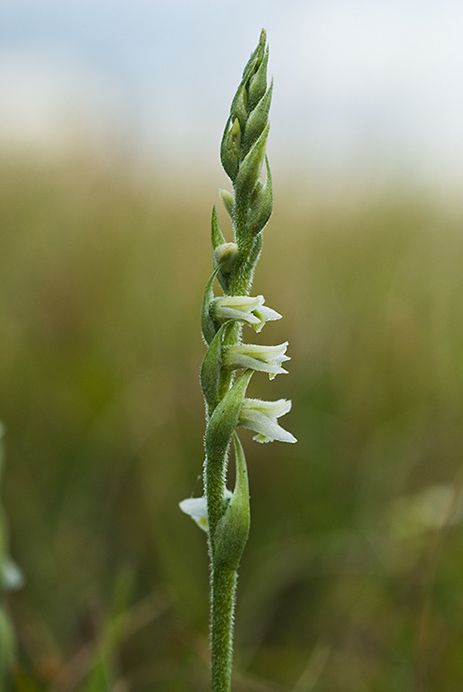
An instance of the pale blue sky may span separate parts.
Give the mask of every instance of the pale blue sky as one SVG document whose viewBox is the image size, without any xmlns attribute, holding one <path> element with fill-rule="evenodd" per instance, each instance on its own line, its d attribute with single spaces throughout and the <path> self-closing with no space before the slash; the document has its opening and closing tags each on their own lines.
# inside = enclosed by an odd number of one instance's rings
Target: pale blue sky
<svg viewBox="0 0 463 692">
<path fill-rule="evenodd" d="M 463 182 L 463 3 L 459 0 L 281 0 L 190 1 L 186 0 L 42 0 L 1 0 L 0 9 L 0 136 L 2 142 L 31 143 L 59 151 L 75 133 L 94 141 L 119 141 L 128 151 L 144 152 L 145 157 L 198 160 L 205 169 L 216 166 L 218 145 L 230 101 L 247 57 L 257 42 L 261 26 L 267 27 L 271 51 L 270 70 L 275 79 L 270 155 L 282 162 L 296 162 L 300 171 L 323 176 L 405 176 L 457 183 Z"/>
</svg>

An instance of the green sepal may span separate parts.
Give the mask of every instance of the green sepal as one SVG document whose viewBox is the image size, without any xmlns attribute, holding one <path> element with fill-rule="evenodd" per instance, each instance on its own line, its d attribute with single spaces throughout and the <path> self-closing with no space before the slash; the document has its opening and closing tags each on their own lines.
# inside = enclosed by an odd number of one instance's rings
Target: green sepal
<svg viewBox="0 0 463 692">
<path fill-rule="evenodd" d="M 234 195 L 226 189 L 219 188 L 219 193 L 226 210 L 230 217 L 233 218 L 234 199 Z"/>
<path fill-rule="evenodd" d="M 220 387 L 222 367 L 222 341 L 224 333 L 228 323 L 224 323 L 220 328 L 215 335 L 210 343 L 203 360 L 200 373 L 200 380 L 202 389 L 206 402 L 209 411 L 213 411 L 220 400 Z"/>
<path fill-rule="evenodd" d="M 268 47 L 266 48 L 262 56 L 261 60 L 257 69 L 250 79 L 247 91 L 248 99 L 248 108 L 251 112 L 259 102 L 267 90 L 267 70 L 269 55 Z"/>
<path fill-rule="evenodd" d="M 252 370 L 246 370 L 238 377 L 232 386 L 226 393 L 214 410 L 209 421 L 205 439 L 205 444 L 207 460 L 207 464 L 214 463 L 215 460 L 222 460 L 225 453 L 234 430 L 238 424 L 240 411 L 245 397 L 247 387 L 254 371 Z"/>
<path fill-rule="evenodd" d="M 231 105 L 230 111 L 230 115 L 232 122 L 237 118 L 243 131 L 247 121 L 248 116 L 247 107 L 247 98 L 245 86 L 242 82 L 238 88 L 234 98 Z"/>
<path fill-rule="evenodd" d="M 214 250 L 219 246 L 226 243 L 226 240 L 221 230 L 219 225 L 216 207 L 214 204 L 212 211 L 211 220 L 211 238 L 212 246 Z"/>
<path fill-rule="evenodd" d="M 250 207 L 248 214 L 248 225 L 252 234 L 257 234 L 263 229 L 269 220 L 272 213 L 273 205 L 273 192 L 271 172 L 267 156 L 265 156 L 266 172 L 266 176 L 265 185 L 259 182 L 255 189 L 251 198 Z"/>
<path fill-rule="evenodd" d="M 210 307 L 214 298 L 213 289 L 213 283 L 216 276 L 219 271 L 220 267 L 217 267 L 207 282 L 203 298 L 201 312 L 201 328 L 203 336 L 207 344 L 210 344 L 219 328 L 218 323 L 213 319 Z"/>
<path fill-rule="evenodd" d="M 248 201 L 258 180 L 261 168 L 265 155 L 266 144 L 269 131 L 269 124 L 268 122 L 260 136 L 241 163 L 238 174 L 234 183 L 235 193 L 236 198 L 238 201 L 238 190 L 240 195 L 245 195 Z"/>
<path fill-rule="evenodd" d="M 257 140 L 263 131 L 268 121 L 268 117 L 271 103 L 273 88 L 273 79 L 270 86 L 249 116 L 242 138 L 241 146 L 242 156 L 248 152 L 251 147 Z"/>
<path fill-rule="evenodd" d="M 238 173 L 241 150 L 241 129 L 239 121 L 236 117 L 233 122 L 231 115 L 227 121 L 221 144 L 220 156 L 223 167 L 230 179 L 234 181 Z"/>
<path fill-rule="evenodd" d="M 250 526 L 250 510 L 249 485 L 246 461 L 243 448 L 235 431 L 233 437 L 234 443 L 236 476 L 234 492 L 223 516 L 220 520 L 214 533 L 213 546 L 213 556 L 215 565 L 219 564 L 229 568 L 237 570 L 239 566 L 244 549 L 248 539 Z"/>
</svg>

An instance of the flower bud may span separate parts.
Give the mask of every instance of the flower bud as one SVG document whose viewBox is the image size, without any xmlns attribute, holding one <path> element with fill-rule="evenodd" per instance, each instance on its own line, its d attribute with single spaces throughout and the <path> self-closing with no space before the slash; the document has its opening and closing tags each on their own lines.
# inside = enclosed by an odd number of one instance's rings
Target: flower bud
<svg viewBox="0 0 463 692">
<path fill-rule="evenodd" d="M 248 222 L 250 230 L 254 235 L 263 230 L 270 218 L 273 207 L 273 193 L 271 173 L 267 157 L 265 157 L 266 165 L 266 178 L 265 185 L 259 182 L 255 189 L 251 198 L 250 207 L 248 214 Z"/>
<path fill-rule="evenodd" d="M 236 93 L 231 106 L 230 112 L 230 116 L 232 120 L 238 119 L 240 124 L 241 128 L 244 129 L 247 119 L 248 115 L 247 110 L 247 98 L 245 86 L 241 83 Z"/>
<path fill-rule="evenodd" d="M 246 153 L 259 137 L 263 131 L 268 121 L 268 117 L 271 103 L 273 88 L 273 79 L 270 86 L 255 108 L 250 114 L 248 119 L 246 125 L 242 139 L 242 148 Z"/>
<path fill-rule="evenodd" d="M 256 106 L 266 92 L 267 86 L 267 69 L 269 54 L 268 48 L 267 47 L 259 62 L 257 69 L 251 77 L 249 83 L 247 92 L 248 98 L 248 109 L 251 110 Z"/>
<path fill-rule="evenodd" d="M 252 147 L 241 163 L 235 182 L 235 190 L 241 190 L 246 193 L 251 194 L 259 178 L 261 168 L 265 155 L 266 144 L 269 131 L 269 122 L 265 128 L 259 138 Z"/>
<path fill-rule="evenodd" d="M 224 243 L 215 248 L 213 260 L 214 262 L 214 267 L 218 267 L 220 265 L 221 272 L 228 273 L 233 269 L 238 253 L 238 246 L 232 242 Z"/>
<path fill-rule="evenodd" d="M 227 174 L 233 182 L 238 174 L 241 149 L 241 129 L 239 121 L 236 117 L 231 127 L 230 128 L 231 116 L 227 122 L 222 141 L 221 148 L 221 162 Z"/>
<path fill-rule="evenodd" d="M 223 203 L 230 217 L 233 218 L 234 202 L 234 195 L 227 190 L 219 188 L 219 193 L 221 197 Z"/>
</svg>

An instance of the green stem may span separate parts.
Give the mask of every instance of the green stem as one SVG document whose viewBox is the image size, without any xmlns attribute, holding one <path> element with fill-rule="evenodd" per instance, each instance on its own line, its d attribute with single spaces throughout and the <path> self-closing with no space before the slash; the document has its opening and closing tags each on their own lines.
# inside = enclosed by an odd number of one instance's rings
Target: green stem
<svg viewBox="0 0 463 692">
<path fill-rule="evenodd" d="M 221 458 L 209 458 L 206 468 L 209 523 L 209 539 L 211 574 L 211 644 L 212 692 L 230 692 L 233 654 L 233 619 L 238 567 L 249 533 L 250 518 L 248 477 L 244 452 L 238 436 L 233 432 L 235 456 L 236 478 L 232 504 L 225 510 L 223 477 L 225 466 L 225 452 Z"/>
<path fill-rule="evenodd" d="M 223 565 L 218 565 L 212 568 L 211 637 L 212 692 L 231 692 L 231 682 L 233 651 L 232 641 L 233 635 L 233 618 L 237 577 L 236 570 Z"/>
<path fill-rule="evenodd" d="M 208 512 L 209 516 L 209 538 L 211 585 L 211 652 L 212 692 L 230 692 L 231 688 L 232 654 L 233 621 L 233 614 L 236 586 L 236 570 L 221 563 L 216 564 L 214 539 L 218 524 L 224 513 L 224 469 L 226 461 L 225 452 L 221 460 L 209 458 L 206 467 Z"/>
<path fill-rule="evenodd" d="M 222 458 L 217 458 L 213 459 L 209 455 L 205 465 L 205 473 L 209 530 L 211 557 L 211 570 L 213 565 L 214 543 L 214 537 L 217 526 L 224 513 L 225 505 L 225 497 L 224 493 L 225 487 L 225 477 L 226 453 L 223 453 Z"/>
<path fill-rule="evenodd" d="M 254 269 L 258 259 L 262 245 L 262 236 L 259 234 L 256 238 L 252 237 L 243 246 L 240 250 L 239 256 L 237 260 L 236 267 L 230 290 L 230 295 L 248 295 L 252 281 Z"/>
</svg>

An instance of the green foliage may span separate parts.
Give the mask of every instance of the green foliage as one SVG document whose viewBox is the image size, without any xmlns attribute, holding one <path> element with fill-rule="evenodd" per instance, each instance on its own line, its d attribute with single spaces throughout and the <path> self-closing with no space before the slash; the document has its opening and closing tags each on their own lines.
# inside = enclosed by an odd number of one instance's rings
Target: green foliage
<svg viewBox="0 0 463 692">
<path fill-rule="evenodd" d="M 3 689 L 10 679 L 15 647 L 15 637 L 9 613 L 7 609 L 6 597 L 8 590 L 18 588 L 22 583 L 22 576 L 18 568 L 9 556 L 7 520 L 3 508 L 2 498 L 0 498 L 0 684 Z M 4 448 L 4 426 L 0 421 L 0 490 L 5 457 Z"/>
<path fill-rule="evenodd" d="M 208 688 L 207 560 L 203 535 L 178 512 L 176 502 L 201 490 L 194 480 L 202 454 L 203 403 L 196 374 L 204 349 L 197 323 L 202 281 L 210 269 L 208 237 L 211 179 L 191 181 L 190 171 L 177 173 L 172 187 L 158 175 L 131 177 L 116 160 L 105 168 L 89 161 L 43 164 L 11 159 L 0 163 L 2 202 L 0 209 L 0 416 L 8 430 L 8 456 L 3 475 L 2 495 L 10 530 L 10 551 L 28 579 L 23 589 L 9 594 L 9 609 L 20 641 L 14 692 L 82 692 L 102 652 L 108 650 L 113 692 L 126 687 L 132 692 L 200 692 Z M 291 374 L 272 382 L 256 374 L 249 386 L 249 396 L 281 397 L 290 389 L 294 403 L 288 425 L 300 440 L 296 446 L 254 445 L 243 430 L 243 445 L 252 444 L 251 482 L 253 525 L 240 570 L 236 625 L 236 692 L 326 690 L 341 692 L 408 690 L 423 675 L 429 692 L 461 692 L 463 634 L 461 613 L 462 527 L 458 520 L 462 455 L 463 330 L 460 310 L 463 299 L 461 212 L 449 203 L 433 201 L 431 193 L 407 195 L 402 187 L 373 194 L 348 189 L 322 195 L 302 180 L 275 178 L 276 206 L 271 226 L 285 233 L 269 232 L 254 282 L 285 319 L 270 326 L 277 344 L 291 334 Z M 443 502 L 442 523 L 431 517 L 438 501 Z M 275 284 L 275 267 L 285 268 L 285 282 Z M 182 204 L 178 204 L 178 177 L 182 185 Z M 117 587 L 123 574 L 130 585 Z M 118 630 L 108 643 L 111 625 Z"/>
</svg>

